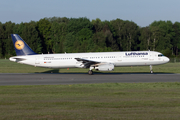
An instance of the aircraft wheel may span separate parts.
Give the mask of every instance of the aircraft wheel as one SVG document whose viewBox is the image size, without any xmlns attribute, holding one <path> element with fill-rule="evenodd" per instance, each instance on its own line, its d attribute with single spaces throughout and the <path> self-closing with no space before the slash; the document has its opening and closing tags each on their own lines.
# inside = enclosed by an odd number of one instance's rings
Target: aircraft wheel
<svg viewBox="0 0 180 120">
<path fill-rule="evenodd" d="M 93 73 L 92 69 L 91 71 L 90 69 L 88 72 L 89 75 L 92 75 Z"/>
<path fill-rule="evenodd" d="M 150 73 L 152 74 L 153 72 L 151 69 Z"/>
</svg>

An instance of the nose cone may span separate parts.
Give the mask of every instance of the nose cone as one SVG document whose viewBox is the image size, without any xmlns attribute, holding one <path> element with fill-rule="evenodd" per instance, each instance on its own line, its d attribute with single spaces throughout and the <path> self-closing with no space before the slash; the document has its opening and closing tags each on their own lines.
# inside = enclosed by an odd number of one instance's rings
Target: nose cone
<svg viewBox="0 0 180 120">
<path fill-rule="evenodd" d="M 171 60 L 167 57 L 165 57 L 164 61 L 167 62 L 169 62 Z"/>
</svg>

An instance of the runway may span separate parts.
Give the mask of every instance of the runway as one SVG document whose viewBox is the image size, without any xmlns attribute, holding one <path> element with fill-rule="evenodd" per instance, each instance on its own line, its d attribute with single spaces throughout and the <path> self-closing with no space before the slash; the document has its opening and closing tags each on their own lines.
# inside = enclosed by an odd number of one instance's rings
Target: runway
<svg viewBox="0 0 180 120">
<path fill-rule="evenodd" d="M 180 74 L 138 74 L 133 73 L 123 74 L 124 73 L 117 74 L 109 73 L 111 74 L 106 73 L 108 74 L 102 73 L 104 74 L 99 73 L 93 75 L 83 74 L 85 73 L 73 74 L 61 74 L 63 73 L 58 74 L 54 74 L 36 73 L 28 74 L 14 73 L 16 74 L 11 73 L 7 73 L 3 74 L 1 72 L 0 77 L 0 84 L 1 86 L 12 85 L 49 85 L 68 84 L 79 84 L 98 83 L 119 83 L 123 82 L 129 83 L 148 82 L 180 82 Z"/>
</svg>

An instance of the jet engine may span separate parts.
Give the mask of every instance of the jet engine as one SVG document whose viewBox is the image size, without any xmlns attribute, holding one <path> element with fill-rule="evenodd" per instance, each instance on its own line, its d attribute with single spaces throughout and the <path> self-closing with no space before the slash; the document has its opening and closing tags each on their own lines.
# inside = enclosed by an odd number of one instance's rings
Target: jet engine
<svg viewBox="0 0 180 120">
<path fill-rule="evenodd" d="M 113 71 L 114 69 L 114 65 L 112 64 L 104 64 L 100 65 L 94 68 L 97 70 L 102 71 Z"/>
</svg>

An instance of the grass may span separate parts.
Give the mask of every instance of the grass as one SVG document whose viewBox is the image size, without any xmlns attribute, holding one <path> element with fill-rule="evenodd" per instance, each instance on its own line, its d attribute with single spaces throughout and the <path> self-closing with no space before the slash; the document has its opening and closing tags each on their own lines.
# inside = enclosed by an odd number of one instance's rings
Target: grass
<svg viewBox="0 0 180 120">
<path fill-rule="evenodd" d="M 43 68 L 31 66 L 17 63 L 9 61 L 10 60 L 5 60 L 1 59 L 0 62 L 0 73 L 76 73 L 78 72 L 83 73 L 87 73 L 88 69 L 77 68 L 61 69 L 55 69 Z M 115 70 L 113 71 L 108 71 L 109 74 L 110 73 L 143 73 L 149 73 L 150 69 L 149 70 L 149 66 L 135 66 L 131 67 L 115 67 Z M 180 73 L 180 63 L 168 63 L 163 65 L 153 66 L 153 68 L 154 72 L 159 73 Z M 103 73 L 107 73 L 108 72 L 103 72 Z"/>
<path fill-rule="evenodd" d="M 115 83 L 93 84 L 86 84 L 64 85 L 46 85 L 24 86 L 0 86 L 0 119 L 4 120 L 15 119 L 65 119 L 82 119 L 84 120 L 89 119 L 93 120 L 106 119 L 132 119 L 136 120 L 147 119 L 162 119 L 160 120 L 179 119 L 180 117 L 180 83 L 171 83 Z M 53 69 L 34 67 L 32 66 L 15 63 L 8 60 L 0 60 L 0 73 L 67 73 L 74 73 L 78 72 L 83 73 L 87 73 L 88 69 L 69 68 L 69 70 L 65 69 Z M 154 72 L 159 73 L 180 73 L 180 63 L 169 63 L 164 65 L 154 66 L 153 67 Z M 144 73 L 149 72 L 149 66 L 136 66 L 134 67 L 116 67 L 112 73 Z"/>
<path fill-rule="evenodd" d="M 82 120 L 91 119 L 97 120 L 102 119 L 134 119 L 138 120 L 143 119 L 160 119 L 164 120 L 175 119 L 180 119 L 180 83 L 105 83 L 103 84 L 87 84 L 65 85 L 51 85 L 29 86 L 0 86 L 0 119 L 65 119 L 84 119 Z"/>
</svg>

